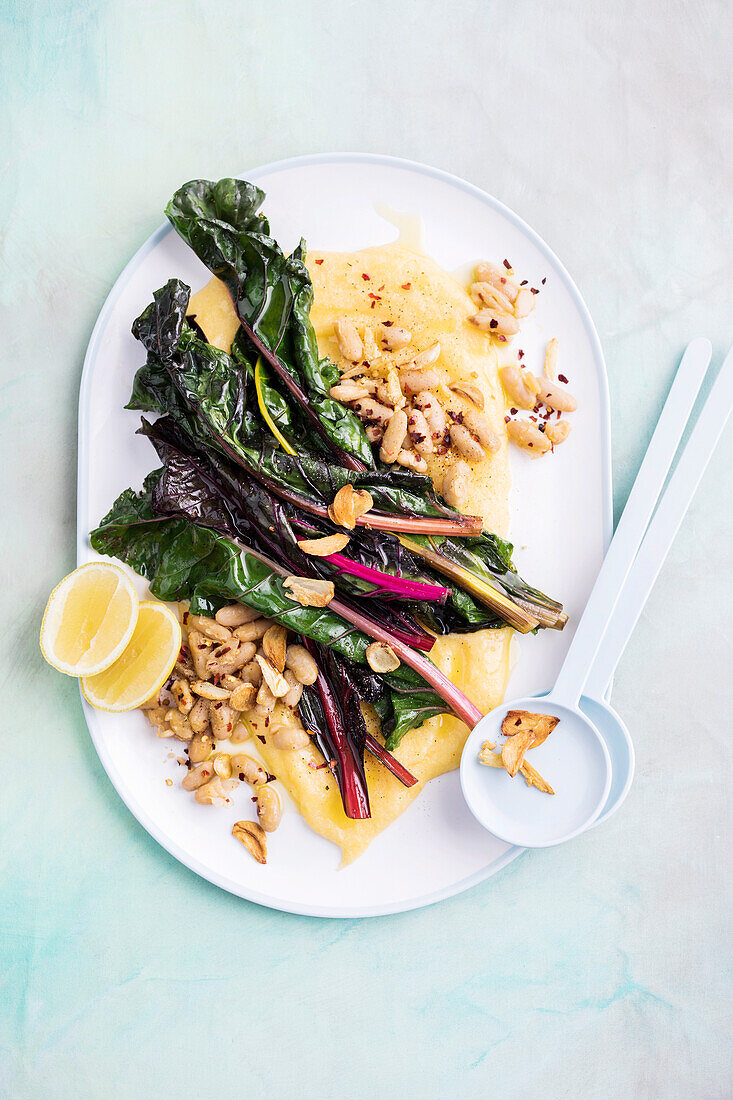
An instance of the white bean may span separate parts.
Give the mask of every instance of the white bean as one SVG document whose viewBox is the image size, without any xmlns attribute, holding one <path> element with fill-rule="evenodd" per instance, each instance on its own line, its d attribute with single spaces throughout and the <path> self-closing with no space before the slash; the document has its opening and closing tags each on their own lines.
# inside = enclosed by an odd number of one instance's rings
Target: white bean
<svg viewBox="0 0 733 1100">
<path fill-rule="evenodd" d="M 202 733 L 209 727 L 209 702 L 199 696 L 188 716 L 189 725 L 195 733 Z"/>
<path fill-rule="evenodd" d="M 176 738 L 182 741 L 190 742 L 193 736 L 193 731 L 186 717 L 178 710 L 171 709 L 166 714 L 166 720 Z"/>
<path fill-rule="evenodd" d="M 230 706 L 223 702 L 213 702 L 210 706 L 210 718 L 212 734 L 216 740 L 226 740 L 234 727 L 235 721 L 235 713 Z"/>
<path fill-rule="evenodd" d="M 423 474 L 427 473 L 427 463 L 424 457 L 418 454 L 413 450 L 402 449 L 397 456 L 397 464 L 414 471 Z"/>
<path fill-rule="evenodd" d="M 430 428 L 432 440 L 435 447 L 443 447 L 447 441 L 447 418 L 439 398 L 429 390 L 422 390 L 414 397 L 413 406 L 422 412 Z"/>
<path fill-rule="evenodd" d="M 431 390 L 438 386 L 440 382 L 440 376 L 436 369 L 403 368 L 399 373 L 400 384 L 403 390 L 406 394 L 415 394 L 425 390 Z"/>
<path fill-rule="evenodd" d="M 363 343 L 354 324 L 349 320 L 344 318 L 337 321 L 334 327 L 339 349 L 343 357 L 355 364 L 363 358 Z"/>
<path fill-rule="evenodd" d="M 293 708 L 297 706 L 300 700 L 303 689 L 303 685 L 297 678 L 291 669 L 285 669 L 283 674 L 290 687 L 286 695 L 282 697 L 282 703 L 288 707 Z"/>
<path fill-rule="evenodd" d="M 367 388 L 355 382 L 349 381 L 343 381 L 330 388 L 329 395 L 336 400 L 346 404 L 369 396 L 371 391 Z"/>
<path fill-rule="evenodd" d="M 214 742 L 211 733 L 203 732 L 195 734 L 189 744 L 188 751 L 189 760 L 194 764 L 197 764 L 207 760 L 211 753 Z"/>
<path fill-rule="evenodd" d="M 282 750 L 297 750 L 306 747 L 310 742 L 310 738 L 308 734 L 304 729 L 296 727 L 282 727 L 275 732 L 272 739 L 272 743 L 275 748 Z"/>
<path fill-rule="evenodd" d="M 213 765 L 209 763 L 201 763 L 196 767 L 191 769 L 183 779 L 181 784 L 184 789 L 188 791 L 193 791 L 207 783 L 214 775 Z"/>
<path fill-rule="evenodd" d="M 408 417 L 408 430 L 413 447 L 416 452 L 424 456 L 434 453 L 434 448 L 432 440 L 431 432 L 426 419 L 422 412 L 418 409 L 413 408 Z"/>
<path fill-rule="evenodd" d="M 232 770 L 232 774 L 242 781 L 246 782 L 253 787 L 257 787 L 266 783 L 268 778 L 267 773 L 263 767 L 252 757 L 247 754 L 242 753 L 231 755 L 230 760 Z"/>
<path fill-rule="evenodd" d="M 489 262 L 483 262 L 477 266 L 475 273 L 477 281 L 490 283 L 513 303 L 520 289 L 516 281 L 510 277 L 506 268 L 501 268 Z"/>
<path fill-rule="evenodd" d="M 234 634 L 240 641 L 257 641 L 262 638 L 267 630 L 273 624 L 267 618 L 259 618 L 246 623 L 235 629 Z"/>
<path fill-rule="evenodd" d="M 520 370 L 516 365 L 509 365 L 499 370 L 501 383 L 511 404 L 522 409 L 532 409 L 538 402 L 538 392 L 542 386 L 531 372 L 524 370 Z"/>
<path fill-rule="evenodd" d="M 256 806 L 259 822 L 262 828 L 267 832 L 275 831 L 279 825 L 282 814 L 281 802 L 278 793 L 270 784 L 257 788 L 257 802 Z"/>
<path fill-rule="evenodd" d="M 380 459 L 387 464 L 395 463 L 408 429 L 408 417 L 404 410 L 400 409 L 394 412 L 389 421 L 382 440 L 380 451 Z"/>
<path fill-rule="evenodd" d="M 217 622 L 229 629 L 233 629 L 246 623 L 260 618 L 261 613 L 254 609 L 242 604 L 238 603 L 221 608 L 217 613 L 215 617 Z"/>
<path fill-rule="evenodd" d="M 300 683 L 307 686 L 314 684 L 318 677 L 318 667 L 315 660 L 304 646 L 297 644 L 288 645 L 286 656 L 286 668 L 291 670 Z"/>
<path fill-rule="evenodd" d="M 459 459 L 449 468 L 444 477 L 441 488 L 441 493 L 445 501 L 453 507 L 460 509 L 465 502 L 468 492 L 468 480 L 470 473 L 469 467 L 463 460 Z"/>
<path fill-rule="evenodd" d="M 221 643 L 231 638 L 231 631 L 214 619 L 204 616 L 195 615 L 189 614 L 187 624 L 190 630 L 198 631 L 214 641 Z"/>
<path fill-rule="evenodd" d="M 198 631 L 192 630 L 188 636 L 188 644 L 192 662 L 196 673 L 200 680 L 206 680 L 209 676 L 206 665 L 213 642 Z"/>
<path fill-rule="evenodd" d="M 411 338 L 411 332 L 407 329 L 392 325 L 382 324 L 377 328 L 377 336 L 383 347 L 389 350 L 399 350 L 409 345 Z"/>
<path fill-rule="evenodd" d="M 490 422 L 486 416 L 477 410 L 471 409 L 464 409 L 462 419 L 462 423 L 479 441 L 487 450 L 492 451 L 496 450 L 499 446 L 499 442 L 491 426 Z"/>
<path fill-rule="evenodd" d="M 354 402 L 353 408 L 361 420 L 370 423 L 385 426 L 393 415 L 393 409 L 380 403 L 380 402 L 371 397 L 366 397 Z"/>
<path fill-rule="evenodd" d="M 537 458 L 551 449 L 551 440 L 534 423 L 524 420 L 510 420 L 507 426 L 507 431 L 510 438 L 514 443 L 526 450 L 530 457 Z"/>
<path fill-rule="evenodd" d="M 441 344 L 437 341 L 420 353 L 414 358 L 413 363 L 416 368 L 421 369 L 431 365 L 439 358 L 441 351 Z"/>
<path fill-rule="evenodd" d="M 472 461 L 479 461 L 485 457 L 484 449 L 463 424 L 453 423 L 450 427 L 449 431 L 452 444 L 455 448 L 463 457 Z"/>
<path fill-rule="evenodd" d="M 518 322 L 512 315 L 495 310 L 483 309 L 470 318 L 471 322 L 483 331 L 489 332 L 494 335 L 510 336 L 516 334 L 519 330 Z"/>
<path fill-rule="evenodd" d="M 553 382 L 542 379 L 539 380 L 540 386 L 538 396 L 538 400 L 544 403 L 548 408 L 565 412 L 571 412 L 576 410 L 578 406 L 576 399 L 566 390 L 561 386 Z"/>
</svg>

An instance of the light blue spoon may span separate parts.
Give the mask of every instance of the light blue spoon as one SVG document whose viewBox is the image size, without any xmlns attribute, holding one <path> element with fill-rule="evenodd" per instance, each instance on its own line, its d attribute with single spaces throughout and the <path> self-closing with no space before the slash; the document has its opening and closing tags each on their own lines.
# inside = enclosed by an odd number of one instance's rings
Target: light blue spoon
<svg viewBox="0 0 733 1100">
<path fill-rule="evenodd" d="M 513 779 L 504 771 L 479 765 L 477 753 L 484 740 L 497 741 L 507 709 L 530 710 L 537 707 L 537 696 L 501 705 L 479 722 L 466 743 L 461 762 L 461 784 L 470 809 L 484 826 L 505 841 L 527 847 L 550 846 L 571 838 L 614 812 L 625 798 L 633 778 L 634 752 L 627 728 L 603 695 L 716 444 L 733 403 L 733 350 L 727 357 L 651 522 L 649 522 L 709 362 L 712 349 L 708 340 L 694 340 L 686 350 L 625 509 L 553 690 L 542 698 L 542 713 L 554 714 L 561 720 L 549 740 L 532 751 L 531 762 L 550 782 L 557 775 L 558 794 L 538 800 L 538 792 Z"/>
</svg>

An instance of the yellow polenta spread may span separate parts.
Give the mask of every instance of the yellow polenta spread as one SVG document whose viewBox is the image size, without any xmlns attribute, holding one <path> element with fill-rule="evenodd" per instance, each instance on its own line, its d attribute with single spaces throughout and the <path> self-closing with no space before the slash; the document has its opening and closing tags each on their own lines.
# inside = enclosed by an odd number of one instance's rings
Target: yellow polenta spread
<svg viewBox="0 0 733 1100">
<path fill-rule="evenodd" d="M 427 257 L 396 244 L 351 253 L 313 253 L 307 261 L 316 294 L 311 315 L 321 353 L 344 366 L 334 334 L 334 323 L 341 318 L 350 318 L 364 336 L 367 349 L 372 329 L 385 320 L 411 330 L 414 351 L 421 351 L 439 340 L 442 352 L 438 364 L 450 381 L 470 381 L 484 393 L 484 410 L 501 442 L 499 449 L 471 467 L 470 488 L 464 511 L 482 516 L 488 529 L 507 534 L 509 477 L 503 398 L 497 372 L 497 355 L 489 339 L 467 320 L 476 310 L 463 286 Z M 341 846 L 345 865 L 360 855 L 374 838 L 403 812 L 431 779 L 456 767 L 469 730 L 453 715 L 435 717 L 405 735 L 394 755 L 419 779 L 417 785 L 408 789 L 367 754 L 366 767 L 372 817 L 361 822 L 346 818 L 336 782 L 314 745 L 297 751 L 274 749 L 262 719 L 251 723 L 255 732 L 265 737 L 265 744 L 254 741 L 265 764 L 291 795 L 304 819 L 317 833 Z M 485 713 L 502 700 L 509 671 L 510 628 L 439 637 L 429 657 Z M 239 324 L 224 285 L 214 278 L 191 299 L 190 308 L 211 343 L 228 351 Z M 443 459 L 431 456 L 428 471 L 439 486 Z"/>
</svg>

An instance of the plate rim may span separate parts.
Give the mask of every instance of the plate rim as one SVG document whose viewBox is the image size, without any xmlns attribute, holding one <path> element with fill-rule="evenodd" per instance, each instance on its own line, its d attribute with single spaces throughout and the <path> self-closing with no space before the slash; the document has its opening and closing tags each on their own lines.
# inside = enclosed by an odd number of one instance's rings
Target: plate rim
<svg viewBox="0 0 733 1100">
<path fill-rule="evenodd" d="M 606 362 L 599 336 L 589 310 L 574 280 L 565 266 L 541 236 L 509 207 L 482 189 L 455 174 L 411 159 L 376 153 L 344 152 L 324 152 L 279 159 L 248 170 L 240 177 L 255 180 L 290 169 L 332 164 L 365 163 L 411 171 L 441 181 L 464 191 L 503 216 L 524 234 L 552 264 L 564 283 L 583 323 L 597 368 L 601 425 L 602 479 L 605 504 L 603 519 L 603 545 L 608 548 L 613 528 L 610 397 Z M 126 788 L 106 750 L 97 712 L 84 699 L 80 692 L 83 711 L 95 750 L 109 781 L 127 808 L 150 836 L 179 862 L 201 877 L 233 895 L 274 910 L 305 916 L 335 919 L 357 919 L 396 914 L 422 908 L 465 892 L 496 874 L 522 855 L 526 849 L 513 846 L 479 871 L 451 885 L 409 900 L 371 906 L 339 907 L 287 902 L 238 885 L 199 861 L 156 825 L 145 809 Z M 164 222 L 141 245 L 120 272 L 105 300 L 93 328 L 85 354 L 79 388 L 79 406 L 77 426 L 77 565 L 88 558 L 88 533 L 81 522 L 88 509 L 88 480 L 84 474 L 88 468 L 91 380 L 102 334 L 124 287 L 143 260 L 174 227 Z"/>
</svg>

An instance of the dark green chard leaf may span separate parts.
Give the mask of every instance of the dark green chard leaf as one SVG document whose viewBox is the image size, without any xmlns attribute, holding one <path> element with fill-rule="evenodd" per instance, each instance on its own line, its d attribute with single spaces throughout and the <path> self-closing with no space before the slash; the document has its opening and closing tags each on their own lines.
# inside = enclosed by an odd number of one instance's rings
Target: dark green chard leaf
<svg viewBox="0 0 733 1100">
<path fill-rule="evenodd" d="M 172 357 L 176 352 L 184 326 L 190 297 L 190 288 L 179 279 L 170 279 L 166 285 L 153 293 L 153 301 L 134 322 L 132 328 L 132 335 L 141 342 L 148 352 L 153 354 L 160 360 L 166 360 Z"/>
<path fill-rule="evenodd" d="M 175 229 L 216 276 L 226 284 L 243 327 L 236 339 L 237 351 L 248 359 L 261 355 L 286 386 L 313 431 L 343 464 L 354 470 L 374 467 L 373 455 L 360 421 L 352 412 L 328 396 L 328 390 L 338 372 L 327 360 L 319 360 L 314 332 L 309 318 L 313 291 L 303 259 L 302 243 L 289 258 L 268 234 L 256 212 L 265 195 L 242 181 L 224 180 L 214 183 L 199 180 L 188 184 L 175 193 L 165 211 Z"/>
</svg>

